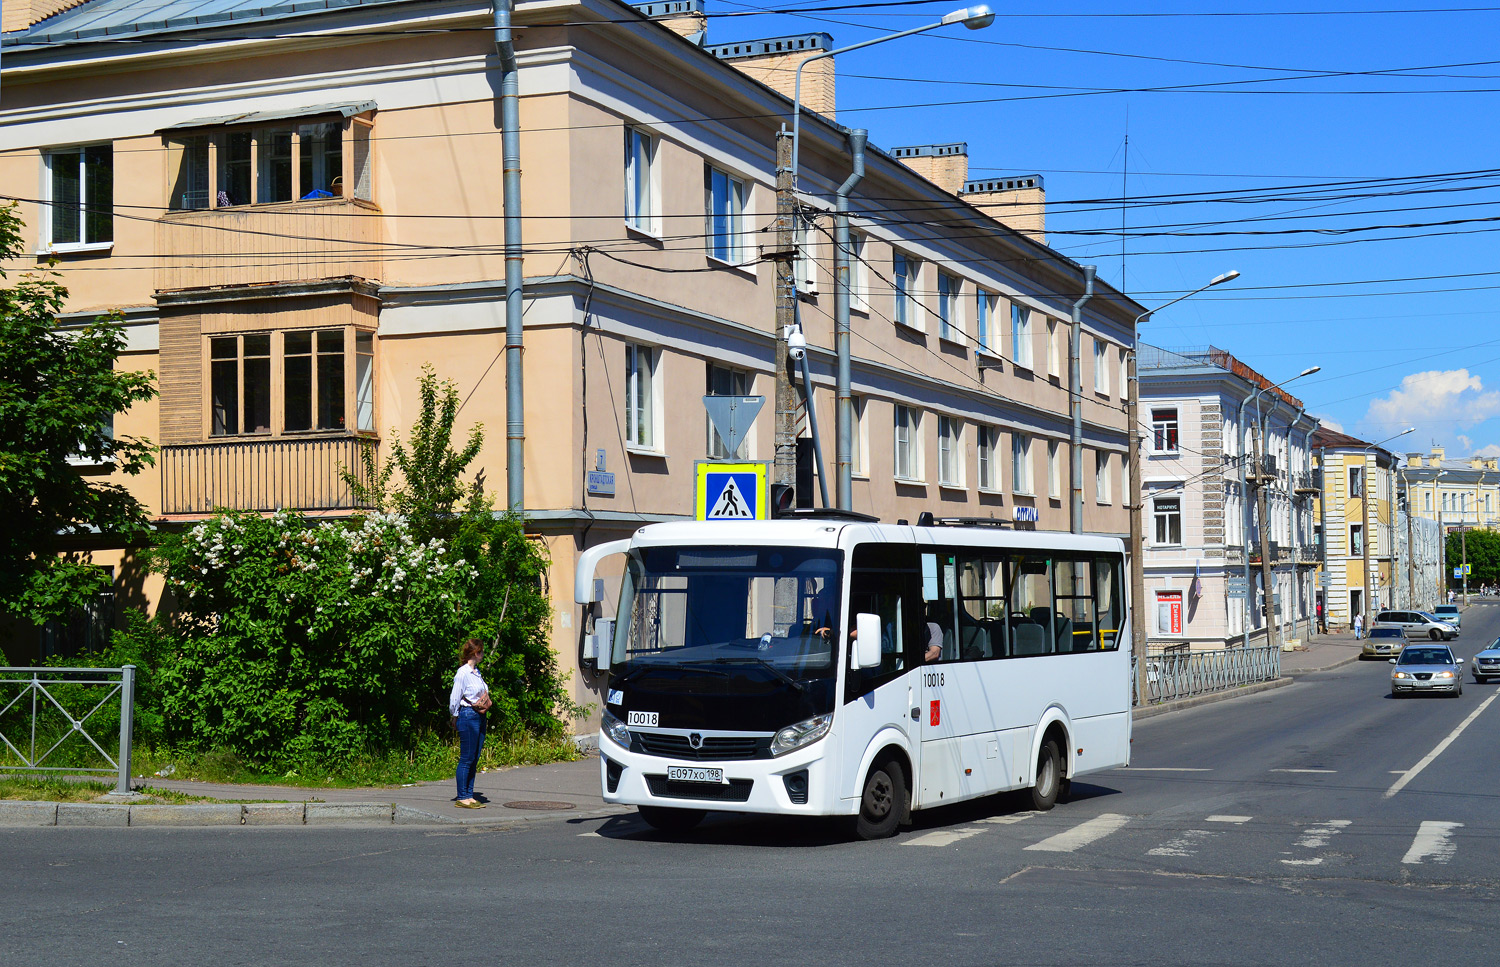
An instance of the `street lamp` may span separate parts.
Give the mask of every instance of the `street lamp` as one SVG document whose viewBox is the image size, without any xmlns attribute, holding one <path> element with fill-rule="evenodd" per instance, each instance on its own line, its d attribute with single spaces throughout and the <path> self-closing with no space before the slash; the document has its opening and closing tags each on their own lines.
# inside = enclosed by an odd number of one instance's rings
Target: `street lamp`
<svg viewBox="0 0 1500 967">
<path fill-rule="evenodd" d="M 1140 426 L 1138 420 L 1139 395 L 1137 361 L 1137 348 L 1139 341 L 1139 326 L 1155 313 L 1213 287 L 1237 279 L 1241 273 L 1231 270 L 1214 278 L 1204 285 L 1136 317 L 1132 327 L 1132 342 L 1127 354 L 1127 401 L 1128 455 L 1131 493 L 1130 530 L 1131 561 L 1130 566 L 1131 600 L 1137 612 L 1131 624 L 1132 644 L 1138 675 L 1144 676 L 1146 665 L 1146 634 L 1143 619 L 1144 614 L 1143 501 L 1140 460 Z"/>
<path fill-rule="evenodd" d="M 1262 439 L 1264 432 L 1260 411 L 1259 399 L 1266 391 L 1276 389 L 1297 379 L 1319 372 L 1321 367 L 1315 365 L 1278 383 L 1257 388 L 1241 410 L 1242 414 L 1251 402 L 1255 404 L 1255 419 L 1253 425 L 1255 484 L 1257 498 L 1256 515 L 1260 523 L 1259 538 L 1261 557 L 1261 573 L 1268 645 L 1279 651 L 1279 625 L 1272 621 L 1274 607 L 1273 568 L 1269 551 L 1267 496 L 1260 479 L 1264 476 L 1264 460 L 1262 454 Z M 1244 526 L 1244 571 L 1247 587 L 1243 644 L 1248 647 L 1251 616 L 1250 567 L 1249 526 Z M 1247 490 L 1250 483 L 1249 469 L 1242 460 L 1243 479 Z"/>
<path fill-rule="evenodd" d="M 848 194 L 863 176 L 866 132 L 861 128 L 850 131 L 850 144 L 853 156 L 853 173 L 836 192 L 834 269 L 835 297 L 836 407 L 835 433 L 836 505 L 841 510 L 852 510 L 852 453 L 853 405 L 851 389 L 849 282 L 850 241 L 849 234 Z M 794 237 L 790 220 L 794 213 L 800 154 L 801 80 L 803 68 L 813 61 L 961 22 L 970 30 L 991 26 L 996 16 L 987 4 L 953 10 L 935 22 L 813 55 L 801 61 L 795 72 L 793 124 L 789 171 L 778 173 L 778 247 L 784 251 L 794 247 Z M 797 304 L 795 271 L 786 271 L 782 302 L 796 310 Z M 778 319 L 778 337 L 784 344 L 787 325 L 795 324 L 793 319 Z M 786 379 L 784 368 L 778 365 L 778 401 L 782 400 L 781 385 Z M 778 428 L 781 424 L 782 408 L 778 404 Z M 812 400 L 806 400 L 811 413 Z"/>
<path fill-rule="evenodd" d="M 1370 494 L 1370 476 L 1366 472 L 1362 497 L 1362 566 L 1363 582 L 1366 586 L 1362 604 L 1363 626 L 1368 629 L 1370 622 L 1370 601 L 1371 597 L 1369 585 L 1373 583 L 1370 579 L 1369 552 L 1372 534 L 1369 522 Z M 1367 446 L 1361 451 L 1362 470 L 1368 468 L 1366 453 L 1386 443 L 1414 432 L 1416 428 L 1412 426 L 1376 443 Z"/>
</svg>

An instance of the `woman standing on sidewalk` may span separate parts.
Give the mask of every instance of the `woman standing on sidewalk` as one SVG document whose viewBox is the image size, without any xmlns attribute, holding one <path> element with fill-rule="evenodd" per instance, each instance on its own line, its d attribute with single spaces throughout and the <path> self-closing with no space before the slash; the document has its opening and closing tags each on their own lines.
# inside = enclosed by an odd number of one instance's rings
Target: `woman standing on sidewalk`
<svg viewBox="0 0 1500 967">
<path fill-rule="evenodd" d="M 459 737 L 460 749 L 456 775 L 458 808 L 483 808 L 484 804 L 475 800 L 473 788 L 478 759 L 484 742 L 484 713 L 492 704 L 485 684 L 477 668 L 482 655 L 482 644 L 478 639 L 470 638 L 463 643 L 463 662 L 455 674 L 450 699 L 450 714 Z"/>
</svg>

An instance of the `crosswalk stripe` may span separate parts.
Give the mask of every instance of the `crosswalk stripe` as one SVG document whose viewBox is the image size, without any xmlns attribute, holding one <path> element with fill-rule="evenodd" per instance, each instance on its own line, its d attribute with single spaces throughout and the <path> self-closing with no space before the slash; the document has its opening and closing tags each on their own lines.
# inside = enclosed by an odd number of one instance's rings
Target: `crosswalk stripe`
<svg viewBox="0 0 1500 967">
<path fill-rule="evenodd" d="M 1454 830 L 1462 828 L 1464 824 L 1455 822 L 1423 821 L 1409 849 L 1402 860 L 1402 864 L 1418 865 L 1429 859 L 1434 862 L 1446 864 L 1455 853 L 1457 847 L 1452 838 Z"/>
<path fill-rule="evenodd" d="M 1030 851 L 1071 852 L 1090 844 L 1118 830 L 1128 823 L 1129 817 L 1119 814 L 1105 813 L 1084 823 L 1024 848 Z"/>
<path fill-rule="evenodd" d="M 1147 855 L 1160 856 L 1188 857 L 1196 854 L 1200 845 L 1207 840 L 1219 834 L 1206 830 L 1189 829 L 1185 831 L 1178 837 L 1168 841 L 1162 845 L 1147 851 Z"/>
<path fill-rule="evenodd" d="M 1251 816 L 1225 815 L 1212 815 L 1207 817 L 1205 821 L 1210 822 L 1214 822 L 1236 824 L 1242 824 L 1251 820 Z"/>
<path fill-rule="evenodd" d="M 988 817 L 978 820 L 978 822 L 988 824 L 1013 824 L 1041 814 L 1036 811 L 1029 811 L 1012 815 Z"/>
<path fill-rule="evenodd" d="M 940 830 L 929 832 L 905 841 L 901 845 L 939 847 L 947 846 L 985 831 L 982 827 L 964 827 L 951 830 Z"/>
<path fill-rule="evenodd" d="M 1305 827 L 1295 846 L 1307 849 L 1317 849 L 1327 845 L 1330 839 L 1352 823 L 1350 820 L 1331 820 Z M 1323 863 L 1323 856 L 1314 856 L 1300 859 L 1280 859 L 1281 864 L 1297 866 L 1315 866 Z"/>
</svg>

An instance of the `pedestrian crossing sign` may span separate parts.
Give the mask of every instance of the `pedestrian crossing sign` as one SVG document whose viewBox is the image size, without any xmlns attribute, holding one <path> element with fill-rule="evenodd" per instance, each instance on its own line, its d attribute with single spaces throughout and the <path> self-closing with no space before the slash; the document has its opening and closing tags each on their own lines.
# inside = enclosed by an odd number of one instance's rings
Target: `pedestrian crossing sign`
<svg viewBox="0 0 1500 967">
<path fill-rule="evenodd" d="M 695 518 L 699 520 L 726 521 L 745 521 L 764 520 L 769 517 L 769 465 L 763 462 L 749 463 L 736 463 L 701 461 L 695 465 Z"/>
</svg>

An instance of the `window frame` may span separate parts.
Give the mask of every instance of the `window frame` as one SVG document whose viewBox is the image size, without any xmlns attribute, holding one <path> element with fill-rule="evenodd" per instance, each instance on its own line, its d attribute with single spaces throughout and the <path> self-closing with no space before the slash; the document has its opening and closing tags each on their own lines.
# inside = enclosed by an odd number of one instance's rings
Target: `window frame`
<svg viewBox="0 0 1500 967">
<path fill-rule="evenodd" d="M 961 489 L 965 487 L 963 430 L 964 426 L 962 421 L 954 417 L 939 415 L 938 453 L 938 467 L 939 485 L 946 488 Z"/>
<path fill-rule="evenodd" d="M 923 449 L 921 433 L 922 411 L 918 408 L 898 403 L 893 406 L 893 478 L 900 482 L 917 484 L 924 483 Z M 903 450 L 905 454 L 906 474 L 902 474 Z M 907 419 L 903 424 L 903 414 Z M 903 442 L 903 428 L 905 433 Z"/>
<path fill-rule="evenodd" d="M 661 188 L 659 156 L 661 138 L 649 130 L 635 125 L 625 125 L 624 188 L 624 218 L 627 228 L 659 239 L 662 233 L 660 200 Z M 643 156 L 645 169 L 643 178 L 640 169 Z"/>
<path fill-rule="evenodd" d="M 1182 501 L 1181 494 L 1152 496 L 1153 547 L 1181 547 L 1183 530 L 1182 521 Z M 1162 537 L 1165 527 L 1165 539 Z M 1170 503 L 1171 507 L 1163 506 Z"/>
<path fill-rule="evenodd" d="M 662 391 L 660 375 L 661 352 L 659 347 L 629 341 L 625 346 L 625 373 L 624 390 L 625 448 L 628 452 L 652 455 L 663 455 L 661 407 Z M 646 364 L 644 372 L 647 382 L 644 394 L 639 391 L 643 356 Z M 644 421 L 639 420 L 638 397 L 649 410 Z M 650 436 L 648 440 L 637 439 L 638 422 Z"/>
<path fill-rule="evenodd" d="M 1350 556 L 1363 556 L 1365 551 L 1363 525 L 1358 523 L 1348 525 L 1348 546 Z"/>
<path fill-rule="evenodd" d="M 1094 394 L 1107 397 L 1111 395 L 1109 371 L 1109 344 L 1095 337 L 1093 342 L 1094 348 Z"/>
<path fill-rule="evenodd" d="M 1110 472 L 1111 458 L 1110 452 L 1105 450 L 1095 450 L 1096 474 L 1095 472 L 1096 504 L 1107 505 L 1112 503 L 1112 484 Z"/>
<path fill-rule="evenodd" d="M 923 261 L 898 249 L 893 249 L 892 259 L 893 323 L 918 332 L 926 332 L 923 308 L 918 296 Z"/>
<path fill-rule="evenodd" d="M 1152 453 L 1157 454 L 1179 455 L 1181 451 L 1179 407 L 1171 407 L 1151 407 L 1152 433 Z M 1163 442 L 1168 442 L 1171 446 L 1163 446 Z"/>
<path fill-rule="evenodd" d="M 849 237 L 849 307 L 851 311 L 868 315 L 870 311 L 869 294 L 869 267 L 865 256 L 868 238 L 865 234 L 851 231 Z"/>
<path fill-rule="evenodd" d="M 940 270 L 938 272 L 938 301 L 939 339 L 951 342 L 960 342 L 963 338 L 963 319 L 960 298 L 963 280 L 959 276 Z"/>
<path fill-rule="evenodd" d="M 1060 454 L 1061 445 L 1059 441 L 1049 440 L 1047 444 L 1048 474 L 1048 498 L 1060 500 L 1062 496 L 1062 482 Z"/>
<path fill-rule="evenodd" d="M 212 442 L 277 439 L 290 440 L 309 437 L 352 436 L 375 437 L 378 432 L 378 338 L 375 330 L 351 324 L 303 327 L 248 329 L 202 334 L 202 439 Z M 293 359 L 308 359 L 307 405 L 310 425 L 305 428 L 289 428 L 287 419 L 289 391 L 287 336 L 309 334 L 311 352 L 291 354 Z M 235 431 L 215 431 L 215 365 L 228 361 L 215 355 L 214 342 L 235 339 Z M 320 384 L 323 378 L 318 361 L 336 354 L 320 348 L 319 334 L 336 333 L 340 334 L 337 351 L 341 386 L 337 398 L 342 425 L 320 427 Z M 269 372 L 265 383 L 267 428 L 246 430 L 247 410 L 245 360 L 264 359 Z M 246 356 L 245 339 L 264 336 L 268 342 L 266 355 Z"/>
<path fill-rule="evenodd" d="M 1031 439 L 1028 434 L 1012 431 L 1011 436 L 1011 457 L 1012 471 L 1011 492 L 1016 495 L 1034 497 L 1035 491 L 1030 449 Z"/>
<path fill-rule="evenodd" d="M 1364 466 L 1355 465 L 1347 467 L 1347 498 L 1363 498 L 1365 494 L 1364 481 Z"/>
<path fill-rule="evenodd" d="M 746 261 L 745 225 L 748 214 L 750 194 L 748 181 L 705 161 L 704 170 L 705 239 L 706 255 L 711 260 L 735 267 L 742 267 Z M 717 179 L 723 179 L 725 187 L 724 199 L 728 206 L 723 213 L 718 210 Z M 720 233 L 716 224 L 722 219 L 726 222 L 725 231 Z"/>
<path fill-rule="evenodd" d="M 42 150 L 43 173 L 42 184 L 43 201 L 40 221 L 38 254 L 110 251 L 113 247 L 114 173 L 113 142 L 90 142 L 49 148 Z M 59 210 L 72 207 L 57 200 L 57 178 L 61 168 L 61 157 L 77 155 L 78 198 L 76 205 L 78 241 L 60 242 L 56 240 Z M 106 163 L 108 199 L 99 199 L 91 194 L 100 184 L 89 172 L 100 164 L 99 155 L 107 151 Z M 92 228 L 101 224 L 107 229 L 108 238 L 92 238 Z M 91 165 L 91 153 L 96 154 Z"/>
<path fill-rule="evenodd" d="M 373 120 L 364 114 L 348 116 L 325 112 L 237 124 L 213 125 L 170 131 L 165 141 L 172 184 L 168 196 L 168 214 L 336 201 L 373 203 L 373 152 L 369 149 Z M 201 141 L 205 205 L 175 204 L 183 197 L 177 186 L 199 182 L 186 166 L 191 143 Z M 285 162 L 289 198 L 264 198 L 268 166 Z M 244 165 L 248 200 L 235 202 L 228 192 L 230 165 Z M 326 165 L 332 153 L 321 147 L 315 155 L 306 154 L 316 145 L 327 145 L 331 129 L 337 129 L 337 173 L 330 175 Z M 310 167 L 315 175 L 321 156 L 327 188 L 304 185 L 304 167 Z M 283 158 L 265 153 L 279 135 L 288 135 L 288 154 Z M 242 160 L 230 156 L 231 146 L 238 138 L 246 138 L 247 154 Z M 219 203 L 222 194 L 229 203 Z"/>
<path fill-rule="evenodd" d="M 869 478 L 868 455 L 868 425 L 866 419 L 867 397 L 851 396 L 851 404 L 851 437 L 850 441 L 851 477 Z"/>
<path fill-rule="evenodd" d="M 1011 363 L 1017 368 L 1032 370 L 1034 366 L 1033 351 L 1033 332 L 1030 309 L 1018 302 L 1012 301 L 1011 306 Z"/>
<path fill-rule="evenodd" d="M 988 355 L 999 357 L 1001 352 L 995 346 L 994 325 L 998 308 L 998 294 L 976 286 L 976 330 L 975 335 L 977 350 Z"/>
<path fill-rule="evenodd" d="M 983 493 L 1003 493 L 1003 482 L 1001 468 L 998 459 L 999 454 L 998 443 L 1001 434 L 997 427 L 980 425 L 977 429 L 978 488 Z"/>
<path fill-rule="evenodd" d="M 1048 366 L 1047 376 L 1061 378 L 1062 372 L 1060 362 L 1060 356 L 1058 340 L 1058 333 L 1061 327 L 1058 320 L 1049 316 L 1047 320 Z"/>
</svg>

